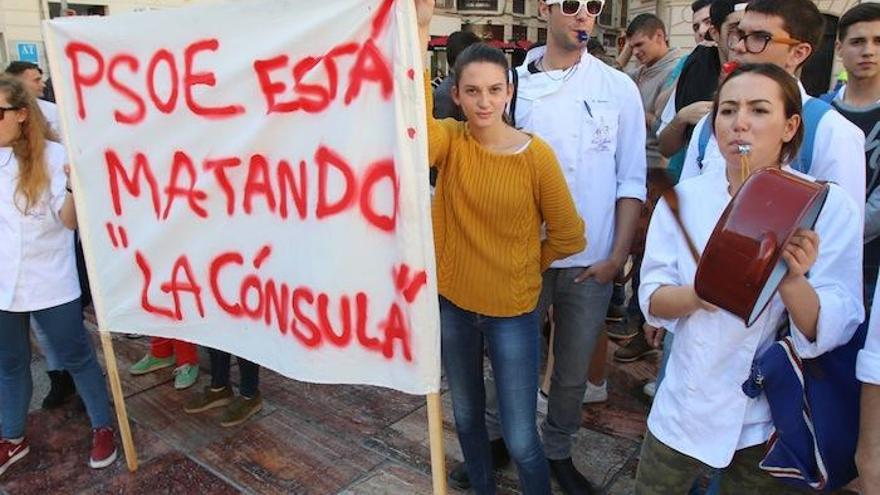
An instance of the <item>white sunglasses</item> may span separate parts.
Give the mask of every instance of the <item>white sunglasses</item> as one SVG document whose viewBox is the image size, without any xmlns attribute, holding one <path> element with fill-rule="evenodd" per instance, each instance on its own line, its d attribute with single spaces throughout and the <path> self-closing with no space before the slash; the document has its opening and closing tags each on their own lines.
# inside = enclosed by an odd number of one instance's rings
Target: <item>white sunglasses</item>
<svg viewBox="0 0 880 495">
<path fill-rule="evenodd" d="M 550 5 L 559 4 L 562 14 L 568 16 L 574 16 L 578 14 L 582 8 L 586 7 L 586 13 L 590 16 L 595 17 L 599 16 L 604 6 L 605 0 L 545 0 L 545 4 Z"/>
</svg>

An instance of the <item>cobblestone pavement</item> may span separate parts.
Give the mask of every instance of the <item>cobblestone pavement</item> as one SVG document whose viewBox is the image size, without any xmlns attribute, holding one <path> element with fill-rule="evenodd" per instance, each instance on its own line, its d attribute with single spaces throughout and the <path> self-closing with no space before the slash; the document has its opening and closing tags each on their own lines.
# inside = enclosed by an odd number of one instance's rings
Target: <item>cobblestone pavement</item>
<svg viewBox="0 0 880 495">
<path fill-rule="evenodd" d="M 129 474 L 123 458 L 110 468 L 94 472 L 86 466 L 90 438 L 87 418 L 78 403 L 50 412 L 37 409 L 48 388 L 43 360 L 36 355 L 32 367 L 36 385 L 28 425 L 31 454 L 0 477 L 0 492 L 9 494 L 116 493 L 152 493 L 223 494 L 227 493 L 362 494 L 428 494 L 431 490 L 425 399 L 378 387 L 306 384 L 263 370 L 260 379 L 265 408 L 255 417 L 239 427 L 228 429 L 219 427 L 219 410 L 189 416 L 181 410 L 186 399 L 208 382 L 207 357 L 203 355 L 200 381 L 190 390 L 174 391 L 170 369 L 139 377 L 130 376 L 125 370 L 148 350 L 148 339 L 131 340 L 116 334 L 114 343 L 140 464 L 138 472 Z M 608 356 L 610 367 L 608 403 L 583 407 L 583 421 L 574 455 L 576 465 L 607 494 L 632 494 L 639 444 L 643 436 L 649 402 L 640 389 L 656 373 L 657 357 L 626 365 L 615 365 L 610 357 L 616 346 L 611 344 Z M 449 394 L 443 393 L 444 427 L 448 466 L 462 459 L 454 432 Z M 518 494 L 515 469 L 511 466 L 499 475 L 499 494 Z"/>
</svg>

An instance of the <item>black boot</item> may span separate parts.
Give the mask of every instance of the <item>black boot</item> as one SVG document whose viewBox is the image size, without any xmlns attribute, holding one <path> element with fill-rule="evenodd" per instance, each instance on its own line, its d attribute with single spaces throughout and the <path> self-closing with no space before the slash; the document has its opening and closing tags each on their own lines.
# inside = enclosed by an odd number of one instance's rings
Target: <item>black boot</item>
<svg viewBox="0 0 880 495">
<path fill-rule="evenodd" d="M 510 462 L 510 457 L 503 439 L 497 439 L 490 442 L 490 447 L 492 459 L 493 470 L 500 470 L 507 466 Z M 464 462 L 457 465 L 449 474 L 449 483 L 455 488 L 462 490 L 468 490 L 471 486 Z"/>
<path fill-rule="evenodd" d="M 62 406 L 69 398 L 73 397 L 76 393 L 75 385 L 71 376 L 67 371 L 62 370 L 60 371 L 48 371 L 51 387 L 49 392 L 42 402 L 42 409 L 53 409 Z"/>
<path fill-rule="evenodd" d="M 589 482 L 577 469 L 574 465 L 570 457 L 558 460 L 548 459 L 551 474 L 555 478 L 566 495 L 592 495 L 597 493 Z"/>
</svg>

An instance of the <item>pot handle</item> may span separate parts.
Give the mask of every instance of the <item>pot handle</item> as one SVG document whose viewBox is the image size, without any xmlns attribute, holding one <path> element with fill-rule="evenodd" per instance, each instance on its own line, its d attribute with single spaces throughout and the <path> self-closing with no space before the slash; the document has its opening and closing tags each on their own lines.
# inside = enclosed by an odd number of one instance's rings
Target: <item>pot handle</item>
<svg viewBox="0 0 880 495">
<path fill-rule="evenodd" d="M 769 262 L 772 258 L 777 245 L 777 238 L 774 232 L 770 231 L 766 231 L 762 233 L 757 255 L 751 262 L 746 269 L 746 279 L 754 286 L 760 285 L 761 277 Z"/>
</svg>

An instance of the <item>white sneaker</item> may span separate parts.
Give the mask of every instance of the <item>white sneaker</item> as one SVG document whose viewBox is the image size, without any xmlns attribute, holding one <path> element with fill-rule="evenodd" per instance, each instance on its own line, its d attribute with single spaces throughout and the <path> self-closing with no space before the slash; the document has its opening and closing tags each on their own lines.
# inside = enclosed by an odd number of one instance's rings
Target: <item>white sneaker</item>
<svg viewBox="0 0 880 495">
<path fill-rule="evenodd" d="M 546 415 L 548 411 L 548 397 L 543 391 L 539 389 L 537 393 L 537 411 L 538 413 Z"/>
<path fill-rule="evenodd" d="M 653 399 L 656 393 L 657 383 L 656 381 L 650 381 L 644 385 L 643 389 L 643 393 L 649 397 Z"/>
<path fill-rule="evenodd" d="M 600 386 L 593 385 L 591 382 L 587 381 L 587 387 L 584 394 L 582 404 L 589 404 L 605 402 L 608 400 L 607 384 L 607 380 Z"/>
</svg>

